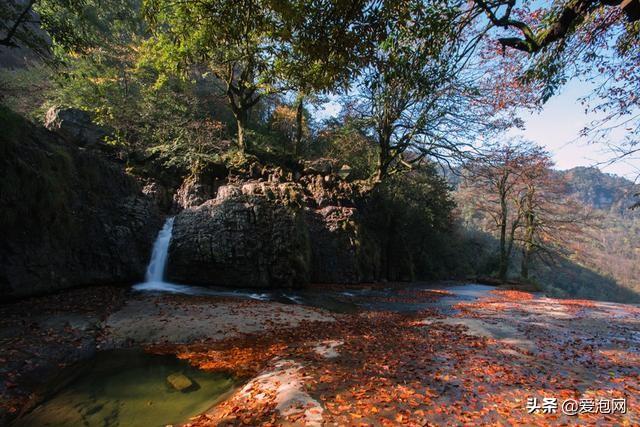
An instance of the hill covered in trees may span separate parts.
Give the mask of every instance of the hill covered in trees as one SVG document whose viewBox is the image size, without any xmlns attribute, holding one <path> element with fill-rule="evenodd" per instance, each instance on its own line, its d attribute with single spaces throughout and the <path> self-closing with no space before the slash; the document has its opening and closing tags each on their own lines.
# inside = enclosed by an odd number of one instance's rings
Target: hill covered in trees
<svg viewBox="0 0 640 427">
<path fill-rule="evenodd" d="M 585 241 L 577 242 L 572 248 L 573 252 L 572 259 L 600 273 L 613 279 L 619 284 L 640 294 L 640 212 L 636 209 L 631 209 L 637 201 L 636 195 L 640 190 L 640 186 L 622 177 L 604 173 L 595 168 L 585 168 L 579 167 L 562 172 L 568 184 L 568 194 L 598 211 L 600 215 L 598 223 Z"/>
<path fill-rule="evenodd" d="M 640 185 L 636 184 L 628 179 L 612 174 L 602 172 L 596 167 L 577 167 L 563 171 L 559 171 L 568 184 L 567 193 L 590 207 L 622 216 L 633 216 L 633 212 L 630 208 L 637 202 L 636 195 L 640 190 Z"/>
<path fill-rule="evenodd" d="M 555 180 L 553 193 L 545 192 L 545 202 L 551 202 L 549 206 L 542 208 L 541 215 L 547 215 L 551 212 L 558 214 L 560 205 L 564 211 L 560 222 L 543 225 L 549 228 L 547 235 L 541 236 L 540 249 L 531 269 L 530 279 L 547 292 L 556 296 L 567 296 L 624 301 L 637 301 L 640 288 L 640 253 L 637 248 L 640 237 L 640 212 L 632 209 L 637 201 L 638 185 L 624 178 L 601 172 L 597 167 L 577 167 L 572 169 L 561 171 L 549 169 L 549 176 Z M 451 175 L 449 180 L 457 189 L 458 212 L 464 228 L 470 233 L 474 230 L 493 236 L 484 238 L 484 247 L 493 247 L 493 255 L 499 252 L 499 229 L 491 212 L 486 210 L 493 202 L 475 194 L 470 195 L 459 173 Z M 510 210 L 506 228 L 512 227 L 514 245 L 521 245 L 522 238 L 521 234 L 522 220 L 513 216 L 518 214 Z M 515 250 L 508 264 L 509 277 L 519 278 L 519 270 L 522 259 L 521 251 Z M 493 266 L 486 269 L 497 271 L 498 260 Z M 512 208 L 517 210 L 517 200 Z M 518 195 L 506 195 L 514 199 Z"/>
</svg>

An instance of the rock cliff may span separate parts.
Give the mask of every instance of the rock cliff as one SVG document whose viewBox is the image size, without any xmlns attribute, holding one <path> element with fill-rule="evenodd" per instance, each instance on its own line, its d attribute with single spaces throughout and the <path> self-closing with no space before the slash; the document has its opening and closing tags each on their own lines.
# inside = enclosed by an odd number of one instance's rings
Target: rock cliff
<svg viewBox="0 0 640 427">
<path fill-rule="evenodd" d="M 349 189 L 332 175 L 328 180 L 321 175 L 303 176 L 292 182 L 280 171 L 263 169 L 264 177 L 244 179 L 232 179 L 233 183 L 218 187 L 216 198 L 186 209 L 177 215 L 169 255 L 168 278 L 173 281 L 196 284 L 247 287 L 290 287 L 310 283 L 347 283 L 376 280 L 379 269 L 379 258 L 376 243 L 363 232 L 357 220 L 358 212 L 356 206 L 342 206 L 347 201 L 340 197 Z"/>
<path fill-rule="evenodd" d="M 154 202 L 142 194 L 136 181 L 125 174 L 121 166 L 107 159 L 101 153 L 67 142 L 74 132 L 65 132 L 64 138 L 39 126 L 33 124 L 5 109 L 0 109 L 0 169 L 2 173 L 0 184 L 0 234 L 2 241 L 0 248 L 0 298 L 37 294 L 79 285 L 132 282 L 142 278 L 154 238 L 161 224 L 161 219 Z"/>
<path fill-rule="evenodd" d="M 251 287 L 286 286 L 307 282 L 309 277 L 309 236 L 300 212 L 282 204 L 271 202 L 264 197 L 248 194 L 235 194 L 211 200 L 192 210 L 185 210 L 176 218 L 169 256 L 168 276 L 170 280 L 186 283 Z"/>
</svg>

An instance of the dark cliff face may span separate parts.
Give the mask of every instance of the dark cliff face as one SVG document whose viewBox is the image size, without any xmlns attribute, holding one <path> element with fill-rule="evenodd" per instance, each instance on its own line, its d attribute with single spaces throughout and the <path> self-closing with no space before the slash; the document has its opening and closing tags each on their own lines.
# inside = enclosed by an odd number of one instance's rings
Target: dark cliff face
<svg viewBox="0 0 640 427">
<path fill-rule="evenodd" d="M 199 206 L 186 209 L 176 216 L 170 248 L 167 275 L 170 281 L 203 285 L 264 288 L 271 287 L 293 287 L 310 283 L 353 283 L 378 279 L 379 259 L 375 255 L 375 243 L 364 237 L 356 220 L 357 208 L 332 205 L 319 207 L 307 187 L 291 182 L 262 182 L 250 181 L 219 187 L 216 197 Z M 317 190 L 316 196 L 324 192 Z"/>
<path fill-rule="evenodd" d="M 308 281 L 309 249 L 309 236 L 302 222 L 301 214 L 288 207 L 256 196 L 240 195 L 223 200 L 212 200 L 191 211 L 185 211 L 176 217 L 169 257 L 168 276 L 170 280 L 185 283 L 247 287 L 293 286 Z"/>
<path fill-rule="evenodd" d="M 41 127 L 34 125 L 6 110 L 0 110 L 0 169 L 2 173 L 0 184 L 0 281 L 0 297 L 31 295 L 79 285 L 131 282 L 142 279 L 155 235 L 161 224 L 160 216 L 153 202 L 143 195 L 134 179 L 126 175 L 120 165 L 110 161 L 98 152 L 80 148 Z"/>
</svg>

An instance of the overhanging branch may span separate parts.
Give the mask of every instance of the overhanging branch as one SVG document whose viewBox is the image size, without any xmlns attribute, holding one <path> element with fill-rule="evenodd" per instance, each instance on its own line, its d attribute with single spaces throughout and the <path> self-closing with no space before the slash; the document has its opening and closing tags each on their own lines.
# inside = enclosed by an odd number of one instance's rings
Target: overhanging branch
<svg viewBox="0 0 640 427">
<path fill-rule="evenodd" d="M 505 13 L 500 18 L 492 9 L 488 2 L 484 0 L 474 0 L 479 8 L 484 11 L 491 23 L 495 26 L 507 29 L 517 29 L 522 37 L 507 37 L 497 39 L 503 47 L 509 47 L 529 53 L 535 53 L 555 42 L 564 38 L 589 14 L 602 5 L 621 7 L 624 11 L 629 21 L 634 22 L 640 19 L 640 0 L 573 0 L 567 2 L 554 21 L 538 32 L 534 32 L 526 23 L 510 18 L 514 2 L 512 0 L 501 2 L 496 6 L 507 6 Z"/>
</svg>

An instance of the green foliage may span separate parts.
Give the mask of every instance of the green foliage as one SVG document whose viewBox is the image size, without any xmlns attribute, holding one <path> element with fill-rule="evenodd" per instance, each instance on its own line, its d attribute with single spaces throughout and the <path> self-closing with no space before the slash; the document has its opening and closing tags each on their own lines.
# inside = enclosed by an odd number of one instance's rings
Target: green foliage
<svg viewBox="0 0 640 427">
<path fill-rule="evenodd" d="M 112 131 L 112 143 L 120 148 L 122 156 L 127 160 L 151 156 L 160 166 L 183 173 L 193 173 L 202 168 L 205 163 L 218 161 L 219 154 L 228 147 L 225 123 L 211 118 L 213 112 L 216 116 L 224 119 L 228 114 L 218 100 L 216 89 L 197 75 L 190 79 L 155 68 L 156 62 L 149 61 L 149 45 L 135 37 L 128 44 L 105 50 L 95 50 L 91 56 L 70 57 L 67 61 L 66 73 L 56 78 L 56 84 L 48 93 L 46 106 L 60 105 L 78 108 L 92 113 L 94 120 Z"/>
<path fill-rule="evenodd" d="M 360 68 L 366 61 L 366 55 L 374 38 L 370 36 L 375 28 L 378 11 L 368 1 L 356 0 L 350 2 L 319 0 L 279 0 L 270 2 L 281 26 L 278 32 L 279 43 L 282 53 L 276 59 L 275 64 L 276 74 L 288 82 L 293 89 L 307 95 L 347 86 L 352 78 L 360 73 Z"/>
<path fill-rule="evenodd" d="M 206 65 L 221 86 L 229 101 L 229 105 L 236 119 L 239 149 L 245 150 L 245 131 L 250 109 L 257 104 L 263 95 L 278 92 L 277 86 L 280 82 L 274 75 L 277 49 L 275 33 L 278 27 L 268 2 L 260 1 L 241 2 L 225 0 L 210 0 L 199 2 L 176 2 L 165 0 L 147 0 L 145 4 L 146 15 L 158 35 L 157 41 L 164 60 L 183 70 L 195 63 Z"/>
<path fill-rule="evenodd" d="M 265 87 L 273 83 L 272 75 L 275 47 L 272 42 L 276 24 L 270 11 L 269 2 L 259 1 L 240 2 L 224 0 L 210 0 L 199 2 L 177 2 L 161 0 L 149 0 L 144 3 L 146 15 L 154 27 L 161 30 L 158 41 L 166 55 L 163 59 L 178 65 L 193 61 L 205 62 L 210 64 L 214 73 L 221 80 L 236 77 L 227 75 L 236 71 L 228 67 L 238 67 L 240 73 L 245 73 L 243 80 L 258 87 Z M 174 61 L 169 61 L 169 51 Z"/>
<path fill-rule="evenodd" d="M 42 106 L 45 104 L 54 74 L 50 68 L 42 65 L 39 65 L 27 68 L 19 69 L 0 68 L 0 103 L 12 110 L 25 116 L 35 121 L 41 121 L 44 114 Z"/>
<path fill-rule="evenodd" d="M 141 31 L 142 21 L 132 18 L 138 14 L 139 0 L 40 0 L 27 2 L 13 1 L 0 3 L 0 28 L 4 30 L 3 44 L 12 47 L 19 47 L 28 49 L 47 61 L 64 59 L 64 55 L 69 52 L 85 53 L 94 48 L 119 42 L 123 34 Z M 37 16 L 38 27 L 33 23 Z"/>
<path fill-rule="evenodd" d="M 341 119 L 329 120 L 319 132 L 318 137 L 311 146 L 307 147 L 307 154 L 311 157 L 325 157 L 337 160 L 339 164 L 346 164 L 351 167 L 350 178 L 363 180 L 368 178 L 376 171 L 377 151 L 375 143 L 366 134 L 361 121 L 348 117 Z"/>
<path fill-rule="evenodd" d="M 424 163 L 409 173 L 395 176 L 378 187 L 367 202 L 365 209 L 367 229 L 371 231 L 382 244 L 383 274 L 390 280 L 406 280 L 444 277 L 450 273 L 445 266 L 452 263 L 453 259 L 448 259 L 447 240 L 446 235 L 452 230 L 452 212 L 454 205 L 448 184 L 437 172 L 434 165 Z"/>
</svg>

